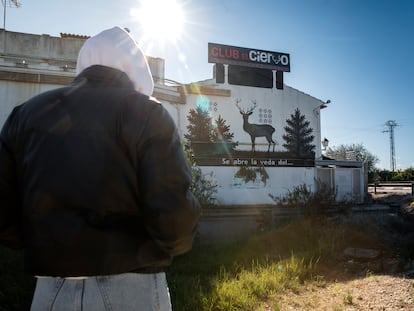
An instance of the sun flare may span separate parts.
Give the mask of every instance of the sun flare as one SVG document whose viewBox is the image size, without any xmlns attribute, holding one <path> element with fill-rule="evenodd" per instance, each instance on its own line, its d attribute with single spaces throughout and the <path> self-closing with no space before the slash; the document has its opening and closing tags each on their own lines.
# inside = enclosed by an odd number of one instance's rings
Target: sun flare
<svg viewBox="0 0 414 311">
<path fill-rule="evenodd" d="M 131 14 L 136 18 L 140 25 L 144 36 L 148 40 L 158 41 L 161 43 L 168 41 L 175 43 L 179 39 L 182 34 L 185 21 L 184 13 L 181 5 L 176 0 L 141 0 L 140 5 L 137 9 L 132 11 Z"/>
</svg>

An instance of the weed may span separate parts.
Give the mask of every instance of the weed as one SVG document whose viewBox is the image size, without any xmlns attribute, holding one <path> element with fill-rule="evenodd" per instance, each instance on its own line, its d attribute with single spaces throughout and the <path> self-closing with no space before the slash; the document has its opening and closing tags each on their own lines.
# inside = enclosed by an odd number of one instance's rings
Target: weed
<svg viewBox="0 0 414 311">
<path fill-rule="evenodd" d="M 304 216 L 314 216 L 326 214 L 331 207 L 338 205 L 338 202 L 336 202 L 337 190 L 328 186 L 327 184 L 320 181 L 321 180 L 316 180 L 316 190 L 314 191 L 306 184 L 299 185 L 288 191 L 286 195 L 281 197 L 270 194 L 269 197 L 275 202 L 277 207 L 291 207 L 300 208 Z M 346 202 L 341 202 L 340 206 L 345 206 L 350 205 Z"/>
<path fill-rule="evenodd" d="M 353 297 L 351 292 L 349 291 L 347 291 L 347 292 L 343 299 L 344 303 L 344 304 L 349 305 L 353 305 Z"/>
</svg>

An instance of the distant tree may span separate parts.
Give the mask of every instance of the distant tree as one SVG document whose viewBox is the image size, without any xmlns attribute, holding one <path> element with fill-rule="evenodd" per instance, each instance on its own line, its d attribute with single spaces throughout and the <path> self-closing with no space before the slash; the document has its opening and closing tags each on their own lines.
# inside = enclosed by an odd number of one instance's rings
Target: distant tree
<svg viewBox="0 0 414 311">
<path fill-rule="evenodd" d="M 414 169 L 413 167 L 409 167 L 409 168 L 402 170 L 398 170 L 394 176 L 393 175 L 393 180 L 400 181 L 413 181 L 414 179 Z"/>
<path fill-rule="evenodd" d="M 298 107 L 291 116 L 291 118 L 286 120 L 287 126 L 284 127 L 285 133 L 283 136 L 285 142 L 283 145 L 289 152 L 298 157 L 309 156 L 313 154 L 315 147 L 312 143 L 315 137 L 312 135 L 313 129 L 309 127 L 310 122 L 306 120 L 304 114 L 302 116 Z"/>
<path fill-rule="evenodd" d="M 414 181 L 414 170 L 413 166 L 403 170 L 393 171 L 395 172 L 388 170 L 381 170 L 377 169 L 375 170 L 376 176 L 377 177 L 375 181 L 379 181 L 377 182 L 384 181 Z"/>
<path fill-rule="evenodd" d="M 234 150 L 234 149 L 238 144 L 238 142 L 233 142 L 234 135 L 235 134 L 230 131 L 230 126 L 226 124 L 226 121 L 219 115 L 218 119 L 215 120 L 215 125 L 217 125 L 213 128 L 211 137 L 213 142 L 218 143 L 222 143 L 227 152 L 230 152 Z"/>
<path fill-rule="evenodd" d="M 190 109 L 189 114 L 187 117 L 189 123 L 187 126 L 188 133 L 183 136 L 189 141 L 192 142 L 212 142 L 212 129 L 211 118 L 209 112 L 199 107 L 195 109 Z"/>
<path fill-rule="evenodd" d="M 379 161 L 378 157 L 374 155 L 370 152 L 361 144 L 352 144 L 348 145 L 341 145 L 337 147 L 330 147 L 326 150 L 325 155 L 336 160 L 351 160 L 362 161 L 366 163 L 368 168 L 368 174 L 372 174 L 375 173 L 375 166 Z"/>
</svg>

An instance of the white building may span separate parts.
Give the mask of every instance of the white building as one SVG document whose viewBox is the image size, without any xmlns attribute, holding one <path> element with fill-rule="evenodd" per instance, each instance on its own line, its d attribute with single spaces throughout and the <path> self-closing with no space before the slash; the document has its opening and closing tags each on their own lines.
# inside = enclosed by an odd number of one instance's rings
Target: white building
<svg viewBox="0 0 414 311">
<path fill-rule="evenodd" d="M 366 193 L 366 174 L 363 163 L 355 161 L 332 161 L 323 160 L 321 146 L 320 109 L 326 107 L 325 102 L 286 85 L 280 80 L 281 74 L 271 70 L 263 86 L 246 86 L 234 80 L 232 73 L 237 66 L 215 65 L 216 70 L 212 79 L 185 85 L 169 83 L 164 76 L 164 60 L 148 57 L 155 84 L 154 96 L 163 103 L 174 119 L 183 138 L 187 131 L 189 112 L 200 106 L 208 112 L 213 121 L 220 116 L 234 134 L 233 141 L 239 144 L 231 153 L 213 152 L 199 155 L 197 160 L 203 172 L 217 184 L 217 203 L 224 205 L 265 205 L 274 203 L 268 195 L 282 196 L 296 186 L 306 184 L 312 189 L 317 188 L 317 179 L 338 189 L 338 200 L 346 199 L 362 202 Z M 75 75 L 77 54 L 86 37 L 61 33 L 61 37 L 52 37 L 48 35 L 34 35 L 0 30 L 0 93 L 3 99 L 0 105 L 0 127 L 13 107 L 41 92 L 70 83 Z M 307 125 L 308 137 L 313 136 L 308 145 L 313 146 L 313 152 L 305 156 L 296 157 L 288 154 L 284 137 L 288 122 L 297 111 Z M 252 125 L 266 125 L 264 130 L 275 129 L 271 137 L 276 144 L 274 151 L 267 152 L 269 146 L 265 137 L 258 136 L 255 141 L 255 152 L 251 152 L 252 144 L 250 136 L 246 131 L 240 111 L 251 112 L 245 121 Z M 258 72 L 250 72 L 253 82 Z"/>
</svg>

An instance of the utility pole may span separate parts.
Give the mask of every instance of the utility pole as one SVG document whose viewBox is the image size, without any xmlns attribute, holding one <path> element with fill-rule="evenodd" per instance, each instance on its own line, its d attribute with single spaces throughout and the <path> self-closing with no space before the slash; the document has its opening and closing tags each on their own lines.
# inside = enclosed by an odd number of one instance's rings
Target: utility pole
<svg viewBox="0 0 414 311">
<path fill-rule="evenodd" d="M 385 132 L 389 132 L 390 146 L 390 168 L 392 172 L 394 172 L 396 167 L 395 153 L 394 136 L 394 128 L 399 125 L 394 120 L 390 120 L 385 123 L 385 126 L 389 127 L 387 128 L 389 129 L 382 131 Z"/>
</svg>

